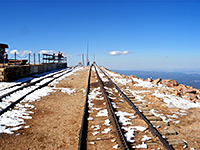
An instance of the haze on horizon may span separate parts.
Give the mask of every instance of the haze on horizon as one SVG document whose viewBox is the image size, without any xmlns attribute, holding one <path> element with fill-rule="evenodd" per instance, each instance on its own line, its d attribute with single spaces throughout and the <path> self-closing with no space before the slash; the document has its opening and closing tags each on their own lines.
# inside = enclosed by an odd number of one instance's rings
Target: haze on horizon
<svg viewBox="0 0 200 150">
<path fill-rule="evenodd" d="M 29 0 L 24 1 L 20 0 L 0 0 L 0 43 L 5 43 L 9 44 L 9 56 L 12 57 L 12 51 L 17 50 L 22 58 L 26 52 L 37 53 L 45 50 L 55 52 L 62 51 L 68 58 L 69 65 L 76 65 L 80 59 L 80 54 L 86 54 L 88 40 L 89 42 L 89 57 L 92 62 L 95 54 L 95 59 L 98 64 L 112 69 L 125 70 L 152 70 L 175 71 L 187 70 L 192 71 L 200 71 L 200 0 L 124 0 L 96 0 L 92 1 L 88 0 L 35 0 L 37 1 Z"/>
</svg>

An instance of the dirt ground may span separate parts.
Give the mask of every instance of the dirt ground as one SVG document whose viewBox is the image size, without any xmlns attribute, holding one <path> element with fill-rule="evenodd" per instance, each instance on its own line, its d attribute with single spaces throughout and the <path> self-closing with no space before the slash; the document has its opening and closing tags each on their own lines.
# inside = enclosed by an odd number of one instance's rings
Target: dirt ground
<svg viewBox="0 0 200 150">
<path fill-rule="evenodd" d="M 71 95 L 62 92 L 58 89 L 54 92 L 47 96 L 42 98 L 38 101 L 30 103 L 38 109 L 30 109 L 35 113 L 31 115 L 33 118 L 29 120 L 25 120 L 26 124 L 25 126 L 30 126 L 30 128 L 25 128 L 21 130 L 15 132 L 15 134 L 0 134 L 0 149 L 6 150 L 21 149 L 43 149 L 47 150 L 52 149 L 62 149 L 73 150 L 78 148 L 78 144 L 79 132 L 81 125 L 83 111 L 85 100 L 85 90 L 87 86 L 87 83 L 89 68 L 80 70 L 68 77 L 67 77 L 60 82 L 56 87 L 63 88 L 69 88 L 77 90 Z M 196 108 L 191 109 L 187 110 L 188 114 L 179 118 L 180 122 L 176 124 L 170 123 L 169 129 L 173 129 L 178 132 L 178 135 L 172 136 L 169 138 L 178 139 L 184 139 L 189 144 L 187 149 L 194 148 L 196 150 L 200 149 L 200 109 Z M 171 114 L 171 112 L 179 111 L 176 108 L 172 109 L 166 107 L 162 101 L 156 100 L 152 97 L 148 97 L 148 93 L 143 93 L 146 95 L 145 99 L 149 101 L 148 106 L 152 109 L 162 111 L 163 114 Z M 133 90 L 143 90 L 138 88 L 136 88 Z M 181 149 L 185 149 L 182 146 Z"/>
<path fill-rule="evenodd" d="M 26 124 L 30 126 L 30 128 L 20 130 L 11 135 L 7 134 L 0 134 L 0 149 L 12 150 L 14 149 L 18 150 L 19 149 L 53 149 L 77 149 L 78 147 L 79 130 L 80 130 L 85 99 L 85 90 L 87 86 L 88 73 L 89 69 L 84 69 L 78 71 L 74 74 L 66 78 L 60 82 L 57 86 L 58 87 L 76 89 L 76 91 L 71 95 L 61 92 L 58 88 L 58 90 L 43 98 L 39 101 L 31 103 L 33 105 L 38 109 L 35 110 L 33 109 L 34 114 L 31 114 L 33 118 L 29 120 L 25 120 Z"/>
</svg>

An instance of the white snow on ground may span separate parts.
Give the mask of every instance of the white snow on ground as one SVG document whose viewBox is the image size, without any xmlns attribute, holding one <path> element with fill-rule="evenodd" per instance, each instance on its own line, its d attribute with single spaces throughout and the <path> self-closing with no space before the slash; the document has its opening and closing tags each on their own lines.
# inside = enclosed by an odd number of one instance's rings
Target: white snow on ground
<svg viewBox="0 0 200 150">
<path fill-rule="evenodd" d="M 146 136 L 148 135 L 144 135 L 142 139 L 140 140 L 144 142 L 145 141 L 147 141 L 153 138 Z"/>
<path fill-rule="evenodd" d="M 188 115 L 184 113 L 183 115 L 183 113 L 175 112 L 173 113 L 175 114 L 170 115 L 166 115 L 165 117 L 165 115 L 161 113 L 157 113 L 159 112 L 153 109 L 151 109 L 150 112 L 156 116 L 160 117 L 160 119 L 161 117 L 163 121 L 167 123 L 171 121 L 172 122 L 176 124 L 180 122 L 180 120 L 176 120 L 180 117 L 177 115 L 183 116 L 184 115 Z"/>
<path fill-rule="evenodd" d="M 105 126 L 110 126 L 110 120 L 108 119 L 106 119 L 104 123 Z"/>
<path fill-rule="evenodd" d="M 162 93 L 159 93 L 158 89 L 151 94 L 159 98 L 163 98 L 163 100 L 168 107 L 171 108 L 178 108 L 185 109 L 196 108 L 200 108 L 200 102 L 194 103 L 183 98 L 182 98 L 175 96 Z M 141 80 L 142 79 L 132 78 L 132 80 L 137 82 L 138 83 L 133 85 L 136 86 L 140 86 L 146 88 L 151 88 L 156 87 L 161 88 L 166 90 L 170 88 L 160 84 L 156 85 L 150 82 Z M 115 82 L 120 83 L 124 85 L 126 85 L 126 83 L 130 82 L 129 80 L 117 78 L 118 76 L 111 72 L 104 69 L 105 72 L 109 75 L 115 77 L 113 78 Z M 136 99 L 141 100 L 142 100 L 144 99 L 145 98 L 139 95 L 138 94 L 142 92 L 151 92 L 149 91 L 132 91 L 130 90 L 135 97 L 136 95 Z"/>
<path fill-rule="evenodd" d="M 114 149 L 118 149 L 119 145 L 117 144 L 113 146 Z"/>
<path fill-rule="evenodd" d="M 87 120 L 93 121 L 94 119 L 95 118 L 89 117 L 88 116 Z"/>
<path fill-rule="evenodd" d="M 142 79 L 132 78 L 133 82 L 134 81 L 138 83 L 134 84 L 134 86 L 139 86 L 145 88 L 151 88 L 156 86 L 156 85 L 151 83 L 151 82 L 140 80 Z"/>
<path fill-rule="evenodd" d="M 137 145 L 136 148 L 143 148 L 147 149 L 147 143 L 146 145 L 143 141 L 142 144 Z"/>
<path fill-rule="evenodd" d="M 55 92 L 52 88 L 46 87 L 39 89 L 29 95 L 24 98 L 25 99 L 20 102 L 32 102 L 38 100 L 42 99 L 40 98 L 48 95 L 52 92 Z"/>
<path fill-rule="evenodd" d="M 101 108 L 102 107 L 98 108 L 94 107 L 94 103 L 91 102 L 94 100 L 103 100 L 104 99 L 101 95 L 102 93 L 100 91 L 100 87 L 96 88 L 95 88 L 89 93 L 88 98 L 88 108 L 89 106 L 91 110 L 87 111 L 90 113 L 92 113 L 94 109 L 95 110 L 100 110 Z"/>
<path fill-rule="evenodd" d="M 7 89 L 0 91 L 0 96 L 2 96 L 7 93 L 15 90 L 16 89 L 20 88 L 22 85 L 20 86 L 16 86 L 12 88 Z"/>
<path fill-rule="evenodd" d="M 112 130 L 109 128 L 105 128 L 107 129 L 103 129 L 105 130 L 100 133 L 107 133 Z"/>
<path fill-rule="evenodd" d="M 136 141 L 134 139 L 135 135 L 134 137 L 135 128 L 134 130 L 133 126 L 129 126 L 131 127 L 122 127 L 122 130 L 123 128 L 126 132 L 124 136 L 125 136 L 128 142 L 134 143 Z"/>
<path fill-rule="evenodd" d="M 19 84 L 21 82 L 0 82 L 0 90 L 2 90 L 8 87 L 12 87 L 11 86 Z"/>
<path fill-rule="evenodd" d="M 91 128 L 93 128 L 95 130 L 99 130 L 101 126 L 99 125 L 92 125 Z"/>
<path fill-rule="evenodd" d="M 101 72 L 102 71 L 97 68 L 97 70 L 102 81 L 104 82 L 108 82 L 109 81 L 105 75 Z"/>
<path fill-rule="evenodd" d="M 97 113 L 96 117 L 104 116 L 108 116 L 108 112 L 107 109 L 103 109 L 105 110 L 101 110 Z"/>
<path fill-rule="evenodd" d="M 76 89 L 66 88 L 52 88 L 54 89 L 61 90 L 61 92 L 66 93 L 69 95 L 72 95 L 75 91 L 76 93 Z"/>
<path fill-rule="evenodd" d="M 175 96 L 171 95 L 164 94 L 162 93 L 158 93 L 158 91 L 155 91 L 155 93 L 151 94 L 159 98 L 163 98 L 163 100 L 169 108 L 179 108 L 183 109 L 196 108 L 200 108 L 200 103 L 194 103 L 185 99 Z"/>
<path fill-rule="evenodd" d="M 158 113 L 156 112 L 159 112 L 154 109 L 151 109 L 150 112 L 154 115 L 158 117 L 162 118 L 163 121 L 169 123 L 167 122 L 171 121 L 171 119 L 167 119 L 166 115 L 165 117 L 164 114 Z"/>
<path fill-rule="evenodd" d="M 132 120 L 124 116 L 134 116 L 134 113 L 130 113 L 119 111 L 114 113 L 117 114 L 115 115 L 119 117 L 119 122 L 123 124 L 124 125 L 131 125 L 132 123 L 128 121 Z"/>
<path fill-rule="evenodd" d="M 5 113 L 0 116 L 0 133 L 14 134 L 14 131 L 18 130 L 22 128 L 27 128 L 30 126 L 26 125 L 26 124 L 24 120 L 26 119 L 30 119 L 32 118 L 31 115 L 33 112 L 29 110 L 34 108 L 34 106 L 27 103 L 39 100 L 40 100 L 40 98 L 47 95 L 52 92 L 56 92 L 55 91 L 54 89 L 57 83 L 64 78 L 73 74 L 77 71 L 84 68 L 77 68 L 75 69 L 69 73 L 67 73 L 68 71 L 63 72 L 62 74 L 65 74 L 63 78 L 63 76 L 59 78 L 50 85 L 54 87 L 44 87 L 40 89 L 35 91 L 29 95 L 25 97 L 22 101 L 15 106 L 15 108 L 10 111 L 5 112 Z M 13 102 L 32 90 L 38 87 L 39 86 L 30 86 L 32 87 L 25 88 L 22 90 L 16 92 L 5 98 L 3 98 L 1 103 L 0 104 L 0 109 L 5 108 Z M 48 82 L 48 81 L 53 78 L 49 78 L 40 82 L 44 83 Z M 65 88 L 66 92 L 74 92 L 74 89 L 71 90 L 73 91 L 67 90 Z M 13 88 L 7 90 L 6 93 L 10 90 L 13 90 Z M 3 85 L 4 85 L 4 83 L 2 84 L 1 82 L 0 87 Z M 36 82 L 36 79 L 33 79 L 32 82 L 35 80 Z M 7 85 L 3 87 L 5 88 Z M 49 76 L 49 73 L 48 75 L 45 76 Z M 8 85 L 11 86 L 12 84 Z"/>
<path fill-rule="evenodd" d="M 98 134 L 99 132 L 100 131 L 96 131 L 92 133 L 94 136 Z"/>
</svg>

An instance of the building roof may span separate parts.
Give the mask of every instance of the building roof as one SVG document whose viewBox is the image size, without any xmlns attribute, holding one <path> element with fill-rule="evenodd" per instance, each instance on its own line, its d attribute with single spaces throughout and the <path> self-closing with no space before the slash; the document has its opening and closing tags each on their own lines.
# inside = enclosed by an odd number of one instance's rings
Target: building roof
<svg viewBox="0 0 200 150">
<path fill-rule="evenodd" d="M 0 48 L 8 48 L 8 45 L 6 44 L 1 44 L 0 42 Z"/>
</svg>

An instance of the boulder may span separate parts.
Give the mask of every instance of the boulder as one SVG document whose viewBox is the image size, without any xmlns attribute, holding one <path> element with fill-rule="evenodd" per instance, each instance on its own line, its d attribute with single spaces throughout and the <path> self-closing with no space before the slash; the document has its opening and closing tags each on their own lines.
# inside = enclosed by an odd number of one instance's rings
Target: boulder
<svg viewBox="0 0 200 150">
<path fill-rule="evenodd" d="M 138 77 L 133 75 L 130 75 L 129 78 L 137 78 L 138 80 Z"/>
<path fill-rule="evenodd" d="M 181 91 L 184 93 L 191 93 L 196 94 L 197 92 L 197 90 L 192 88 L 189 88 Z"/>
<path fill-rule="evenodd" d="M 187 98 L 190 100 L 194 101 L 199 98 L 196 96 L 198 95 L 191 93 L 186 93 Z"/>
<path fill-rule="evenodd" d="M 121 75 L 120 74 L 119 78 L 123 79 L 127 77 L 125 75 Z"/>
<path fill-rule="evenodd" d="M 157 85 L 158 85 L 158 83 L 163 79 L 159 78 L 151 82 L 153 83 Z"/>
<path fill-rule="evenodd" d="M 179 85 L 172 88 L 176 89 L 174 90 L 180 91 L 184 88 L 183 87 Z"/>
<path fill-rule="evenodd" d="M 130 83 L 129 81 L 126 85 L 126 86 L 130 87 L 134 85 L 134 81 L 132 79 Z"/>
<path fill-rule="evenodd" d="M 153 77 L 149 78 L 148 77 L 147 81 L 152 82 L 153 81 L 152 78 Z"/>
<path fill-rule="evenodd" d="M 178 84 L 175 80 L 169 79 L 167 80 L 162 80 L 161 83 L 162 84 L 167 86 L 170 87 L 178 86 Z"/>
<path fill-rule="evenodd" d="M 181 94 L 180 92 L 176 90 L 175 92 L 175 96 L 179 96 L 180 98 Z"/>
</svg>

